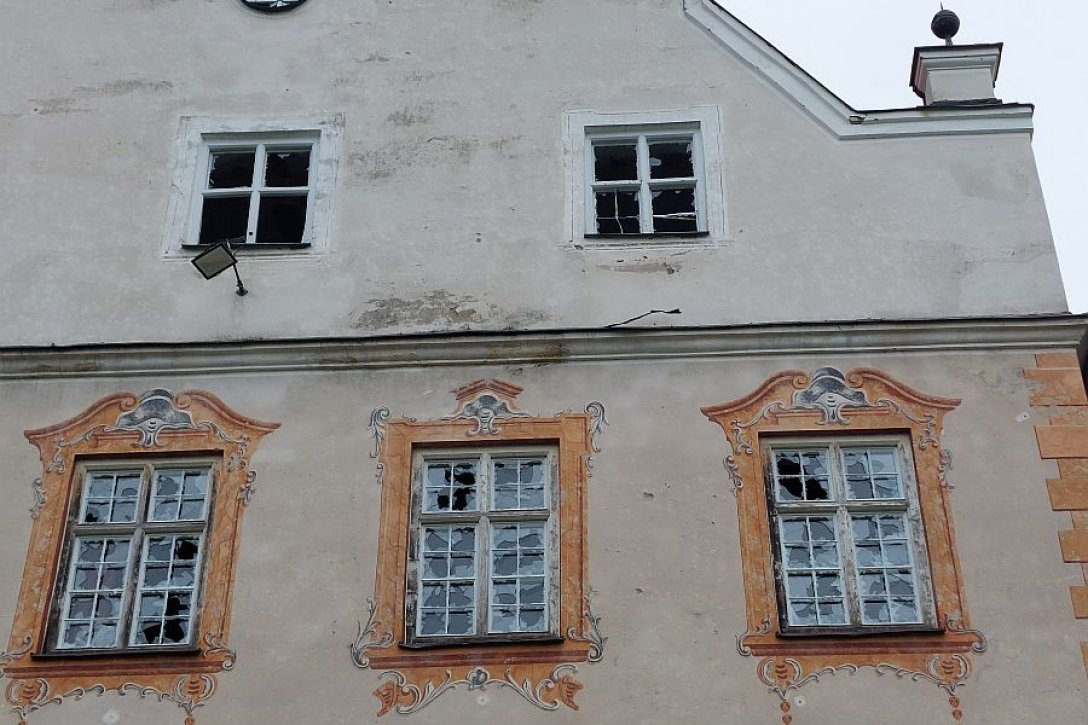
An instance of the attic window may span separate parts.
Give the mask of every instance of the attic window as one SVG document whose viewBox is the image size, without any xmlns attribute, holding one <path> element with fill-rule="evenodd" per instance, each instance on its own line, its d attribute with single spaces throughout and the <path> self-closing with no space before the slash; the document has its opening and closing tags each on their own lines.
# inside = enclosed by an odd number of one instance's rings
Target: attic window
<svg viewBox="0 0 1088 725">
<path fill-rule="evenodd" d="M 592 175 L 589 187 L 592 198 L 586 201 L 591 210 L 587 232 L 603 235 L 635 235 L 688 234 L 705 230 L 701 185 L 702 168 L 698 130 L 617 136 L 610 134 L 593 134 L 589 138 Z"/>
<path fill-rule="evenodd" d="M 236 247 L 249 244 L 268 245 L 300 245 L 305 243 L 312 198 L 312 159 L 315 140 L 284 140 L 248 144 L 228 141 L 209 142 L 205 153 L 197 237 L 199 245 L 207 245 L 225 241 Z"/>
</svg>

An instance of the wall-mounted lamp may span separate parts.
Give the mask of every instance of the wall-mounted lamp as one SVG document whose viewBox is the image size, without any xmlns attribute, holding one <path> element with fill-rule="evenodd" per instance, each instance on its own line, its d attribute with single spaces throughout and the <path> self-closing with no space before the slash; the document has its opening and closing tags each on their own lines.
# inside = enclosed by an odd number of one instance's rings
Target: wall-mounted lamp
<svg viewBox="0 0 1088 725">
<path fill-rule="evenodd" d="M 210 280 L 229 268 L 234 268 L 237 284 L 236 294 L 241 297 L 248 293 L 240 277 L 237 267 L 237 259 L 227 242 L 219 242 L 192 259 L 192 263 L 206 280 Z"/>
</svg>

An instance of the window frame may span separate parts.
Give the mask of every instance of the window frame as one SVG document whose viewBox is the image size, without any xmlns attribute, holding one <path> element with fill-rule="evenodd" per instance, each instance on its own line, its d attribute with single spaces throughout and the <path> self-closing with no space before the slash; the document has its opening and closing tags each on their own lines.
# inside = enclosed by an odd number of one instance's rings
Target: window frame
<svg viewBox="0 0 1088 725">
<path fill-rule="evenodd" d="M 707 226 L 706 175 L 702 136 L 698 123 L 636 126 L 587 128 L 585 132 L 585 195 L 585 238 L 608 239 L 694 237 L 710 235 Z M 599 231 L 596 209 L 596 193 L 609 189 L 619 191 L 638 191 L 640 232 L 636 233 L 603 233 Z M 694 188 L 694 205 L 696 216 L 696 229 L 682 232 L 659 232 L 654 230 L 653 193 L 655 189 L 671 189 Z M 691 144 L 692 176 L 654 179 L 649 163 L 649 144 L 664 140 L 686 140 Z M 636 161 L 637 179 L 610 181 L 599 181 L 596 177 L 596 146 L 616 145 L 620 141 L 633 142 L 636 148 Z"/>
<path fill-rule="evenodd" d="M 203 222 L 203 204 L 207 198 L 237 198 L 250 197 L 246 231 L 241 240 L 227 239 L 233 251 L 245 251 L 249 249 L 305 249 L 311 246 L 315 207 L 316 162 L 320 149 L 320 133 L 312 130 L 274 133 L 254 132 L 243 134 L 203 134 L 202 152 L 196 171 L 197 188 L 194 193 L 190 213 L 190 228 L 184 248 L 205 249 L 223 240 L 200 242 Z M 281 196 L 301 196 L 304 190 L 306 197 L 306 214 L 300 243 L 262 242 L 257 238 L 261 199 Z M 278 187 L 265 185 L 269 148 L 274 151 L 308 151 L 310 157 L 306 187 Z M 217 152 L 254 152 L 253 171 L 250 186 L 215 189 L 209 187 L 212 157 Z"/>
<path fill-rule="evenodd" d="M 200 619 L 203 607 L 204 579 L 207 566 L 206 543 L 213 526 L 214 502 L 217 490 L 216 459 L 205 456 L 144 459 L 126 458 L 86 461 L 77 461 L 60 562 L 57 569 L 45 635 L 45 648 L 39 656 L 76 657 L 174 652 L 199 652 L 199 645 L 194 634 L 200 631 Z M 71 596 L 70 577 L 75 565 L 75 551 L 78 540 L 101 537 L 128 536 L 130 540 L 117 643 L 114 647 L 65 647 L 61 642 L 64 616 Z M 157 534 L 193 534 L 200 539 L 199 551 L 192 597 L 188 641 L 176 644 L 137 645 L 132 642 L 135 628 L 137 600 L 142 590 L 146 541 Z M 154 471 L 167 468 L 204 469 L 209 477 L 202 519 L 158 522 L 149 519 L 154 481 L 149 477 Z M 86 511 L 88 477 L 95 472 L 139 472 L 141 479 L 136 510 L 144 515 L 130 523 L 79 523 Z"/>
<path fill-rule="evenodd" d="M 413 451 L 412 508 L 408 565 L 406 577 L 404 647 L 418 648 L 476 644 L 546 641 L 561 641 L 559 612 L 558 489 L 557 446 L 519 446 L 514 447 L 498 446 L 431 448 Z M 547 539 L 545 550 L 545 605 L 547 628 L 543 631 L 494 632 L 491 628 L 491 548 L 492 520 L 501 523 L 544 522 Z M 422 585 L 421 567 L 423 528 L 429 524 L 475 524 L 474 623 L 476 631 L 468 635 L 424 635 L 419 633 L 422 614 L 419 602 Z M 478 477 L 477 500 L 481 503 L 493 494 L 492 468 L 495 458 L 533 458 L 544 457 L 546 470 L 545 491 L 546 509 L 494 509 L 491 504 L 478 506 L 475 511 L 455 512 L 423 512 L 426 464 L 431 461 L 478 459 L 483 475 Z M 485 528 L 487 536 L 480 535 Z"/>
<path fill-rule="evenodd" d="M 211 245 L 200 243 L 200 225 L 212 150 L 247 149 L 261 145 L 287 147 L 311 146 L 306 219 L 302 240 L 298 243 L 263 243 L 249 240 L 231 245 L 235 251 L 248 257 L 263 258 L 295 257 L 304 258 L 322 257 L 330 248 L 333 207 L 342 150 L 344 119 L 343 114 L 312 114 L 307 116 L 222 118 L 191 116 L 181 117 L 174 154 L 175 160 L 167 218 L 164 226 L 162 251 L 164 259 L 186 261 Z M 248 186 L 251 198 L 247 231 L 255 232 L 259 204 L 252 204 L 252 195 L 261 191 Z M 299 187 L 265 187 L 265 196 L 278 193 L 297 194 Z M 237 188 L 214 193 L 226 196 L 237 195 Z M 254 179 L 258 173 L 255 161 Z"/>
<path fill-rule="evenodd" d="M 763 481 L 765 486 L 779 621 L 779 635 L 785 637 L 844 636 L 860 636 L 908 632 L 939 632 L 930 574 L 931 567 L 917 489 L 917 480 L 909 438 L 904 434 L 886 433 L 881 435 L 849 434 L 814 436 L 769 436 L 761 440 L 764 465 Z M 855 512 L 878 514 L 882 512 L 903 513 L 909 530 L 908 541 L 916 589 L 916 599 L 921 621 L 909 623 L 865 624 L 861 615 L 856 553 L 848 518 Z M 783 560 L 780 526 L 784 511 L 786 516 L 822 516 L 834 518 L 844 593 L 843 599 L 848 621 L 835 625 L 811 625 L 795 624 L 790 621 L 786 566 Z M 826 504 L 809 501 L 784 502 L 777 499 L 774 474 L 775 452 L 779 450 L 828 450 L 830 463 L 829 478 L 837 495 L 845 494 L 845 473 L 842 469 L 842 454 L 846 449 L 873 447 L 895 447 L 904 496 L 892 500 L 839 498 Z"/>
<path fill-rule="evenodd" d="M 720 109 L 716 106 L 695 106 L 684 109 L 649 111 L 600 112 L 588 110 L 570 111 L 563 115 L 567 184 L 565 190 L 565 222 L 567 243 L 577 249 L 597 249 L 634 248 L 657 249 L 721 246 L 729 242 L 726 196 L 724 192 Z M 643 134 L 668 136 L 692 133 L 699 143 L 693 143 L 693 170 L 698 181 L 696 185 L 698 231 L 627 234 L 596 234 L 595 200 L 592 193 L 594 178 L 594 160 L 592 140 L 629 137 Z M 652 207 L 640 203 L 640 213 L 652 213 Z"/>
<path fill-rule="evenodd" d="M 35 504 L 31 509 L 32 527 L 2 675 L 11 680 L 3 690 L 10 705 L 24 716 L 45 706 L 65 702 L 64 693 L 98 691 L 171 693 L 169 700 L 190 714 L 216 692 L 219 673 L 233 669 L 237 656 L 229 644 L 234 582 L 240 556 L 242 516 L 253 494 L 256 474 L 248 465 L 264 437 L 280 426 L 237 413 L 212 393 L 201 390 L 168 391 L 157 387 L 139 395 L 123 391 L 98 399 L 78 415 L 51 426 L 28 430 L 23 434 L 38 450 L 43 473 L 35 483 Z M 55 648 L 58 625 L 53 615 L 64 596 L 74 543 L 79 533 L 72 524 L 83 510 L 85 471 L 142 469 L 142 465 L 207 465 L 213 478 L 208 490 L 199 576 L 194 571 L 194 613 L 188 642 L 183 645 L 145 645 L 121 648 Z M 180 528 L 191 529 L 191 522 L 184 521 Z M 130 558 L 136 558 L 135 548 L 130 546 Z"/>
</svg>

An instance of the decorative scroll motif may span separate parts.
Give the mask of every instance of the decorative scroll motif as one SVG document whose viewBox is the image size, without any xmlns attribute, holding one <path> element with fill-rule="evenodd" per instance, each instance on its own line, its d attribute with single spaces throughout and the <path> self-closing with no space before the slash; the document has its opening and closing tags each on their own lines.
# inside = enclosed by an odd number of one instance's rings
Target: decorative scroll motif
<svg viewBox="0 0 1088 725">
<path fill-rule="evenodd" d="M 9 662 L 13 661 L 21 657 L 28 652 L 31 648 L 33 640 L 29 634 L 24 637 L 22 645 L 14 650 L 10 651 L 0 651 L 0 675 L 3 675 L 3 666 Z"/>
<path fill-rule="evenodd" d="M 91 693 L 101 697 L 108 690 L 104 685 L 98 684 L 88 687 L 78 687 L 58 695 L 53 695 L 48 681 L 40 678 L 29 680 L 12 680 L 5 689 L 5 698 L 12 706 L 11 710 L 20 717 L 19 725 L 27 725 L 26 718 L 32 713 L 50 704 L 61 704 L 66 699 L 80 700 Z"/>
<path fill-rule="evenodd" d="M 587 660 L 592 663 L 598 663 L 602 661 L 604 656 L 604 644 L 608 640 L 608 636 L 603 636 L 599 626 L 600 622 L 600 617 L 595 616 L 592 611 L 591 602 L 594 591 L 584 598 L 585 606 L 583 617 L 588 626 L 586 634 L 580 636 L 574 626 L 568 627 L 567 638 L 571 640 L 585 642 L 590 644 Z"/>
<path fill-rule="evenodd" d="M 198 675 L 183 675 L 176 680 L 172 689 L 165 692 L 153 687 L 142 686 L 136 683 L 126 683 L 117 688 L 120 695 L 135 693 L 142 699 L 150 697 L 154 698 L 159 702 L 172 701 L 185 711 L 187 716 L 185 725 L 195 725 L 194 711 L 203 706 L 207 700 L 213 696 L 218 687 L 217 680 L 214 676 L 203 674 Z"/>
<path fill-rule="evenodd" d="M 950 491 L 955 489 L 955 485 L 948 481 L 947 473 L 953 469 L 952 453 L 949 449 L 945 448 L 940 451 L 938 470 L 939 480 L 942 487 Z"/>
<path fill-rule="evenodd" d="M 543 679 L 535 685 L 528 679 L 520 681 L 515 678 L 511 670 L 507 669 L 501 678 L 493 677 L 489 671 L 481 667 L 474 668 L 462 679 L 454 679 L 452 670 L 446 670 L 443 679 L 437 684 L 428 681 L 422 688 L 408 681 L 399 671 L 387 671 L 382 673 L 382 678 L 388 678 L 374 693 L 382 703 L 378 717 L 392 710 L 404 715 L 415 713 L 432 703 L 439 697 L 461 685 L 467 685 L 468 691 L 485 690 L 490 685 L 496 685 L 514 690 L 521 697 L 534 706 L 547 711 L 555 710 L 562 704 L 574 710 L 580 709 L 574 698 L 584 686 L 572 677 L 578 668 L 570 664 L 561 664 L 554 668 L 549 677 Z"/>
<path fill-rule="evenodd" d="M 605 407 L 603 403 L 599 401 L 591 401 L 585 406 L 585 411 L 590 417 L 589 433 L 590 437 L 590 444 L 591 452 L 586 456 L 587 474 L 592 477 L 593 454 L 602 452 L 598 442 L 598 437 L 603 434 L 603 429 L 608 423 Z"/>
<path fill-rule="evenodd" d="M 191 415 L 188 411 L 181 410 L 175 406 L 173 396 L 167 389 L 152 389 L 142 394 L 135 409 L 119 416 L 113 428 L 120 431 L 137 431 L 142 435 L 138 445 L 142 447 L 153 447 L 159 445 L 159 434 L 165 430 L 192 430 L 196 428 Z"/>
<path fill-rule="evenodd" d="M 29 510 L 32 519 L 37 519 L 43 506 L 47 503 L 48 498 L 43 485 L 43 481 L 41 477 L 37 477 L 31 482 L 31 486 L 34 497 L 34 502 L 32 506 Z"/>
<path fill-rule="evenodd" d="M 385 649 L 391 647 L 394 642 L 393 632 L 386 632 L 378 639 L 374 640 L 374 633 L 380 624 L 375 619 L 376 604 L 372 598 L 367 598 L 368 617 L 365 625 L 360 621 L 357 636 L 353 642 L 349 644 L 352 662 L 357 668 L 364 669 L 370 667 L 370 660 L 367 651 L 371 649 Z"/>
<path fill-rule="evenodd" d="M 742 656 L 747 657 L 753 654 L 751 649 L 746 643 L 749 638 L 766 635 L 771 632 L 771 615 L 767 614 L 760 625 L 755 629 L 748 629 L 743 633 L 736 636 L 736 648 L 738 653 Z"/>
<path fill-rule="evenodd" d="M 845 425 L 849 422 L 842 417 L 842 409 L 853 407 L 870 407 L 865 391 L 849 386 L 843 373 L 835 367 L 822 367 L 812 373 L 809 388 L 794 393 L 792 403 L 793 409 L 809 409 L 818 410 L 822 416 L 819 425 L 834 423 Z"/>
<path fill-rule="evenodd" d="M 886 663 L 866 664 L 845 663 L 840 665 L 823 667 L 806 674 L 802 662 L 790 657 L 766 657 L 757 664 L 757 677 L 773 693 L 779 697 L 783 724 L 788 725 L 793 721 L 790 702 L 791 694 L 805 685 L 819 681 L 822 677 L 843 672 L 853 675 L 866 668 L 872 669 L 878 676 L 893 675 L 898 678 L 906 678 L 913 682 L 925 681 L 936 685 L 948 695 L 953 720 L 957 723 L 962 722 L 963 716 L 957 690 L 964 686 L 972 670 L 970 659 L 960 654 L 934 655 L 928 659 L 925 670 L 915 670 Z"/>
<path fill-rule="evenodd" d="M 886 398 L 881 398 L 876 402 L 876 406 L 884 406 L 913 422 L 925 426 L 918 436 L 917 445 L 919 450 L 923 451 L 938 444 L 936 436 L 936 417 L 930 414 L 918 417 L 896 402 Z"/>
<path fill-rule="evenodd" d="M 723 459 L 723 463 L 729 477 L 731 491 L 735 497 L 739 492 L 744 486 L 744 482 L 735 455 L 728 455 Z"/>
<path fill-rule="evenodd" d="M 960 634 L 967 633 L 975 636 L 976 641 L 971 647 L 972 651 L 980 654 L 985 653 L 988 649 L 988 639 L 980 630 L 971 628 L 964 626 L 957 620 L 951 617 L 946 618 L 945 627 L 946 631 Z"/>
<path fill-rule="evenodd" d="M 223 670 L 230 671 L 235 666 L 237 659 L 236 651 L 230 648 L 221 640 L 221 636 L 211 633 L 206 633 L 203 638 L 204 642 L 207 647 L 204 655 L 225 654 L 226 656 L 222 663 Z"/>
<path fill-rule="evenodd" d="M 743 422 L 739 419 L 735 419 L 730 422 L 730 427 L 733 432 L 733 437 L 730 441 L 735 453 L 740 453 L 752 456 L 754 450 L 747 433 L 748 429 L 754 426 L 768 416 L 773 420 L 776 412 L 789 410 L 783 403 L 776 401 L 765 406 L 750 420 Z"/>
<path fill-rule="evenodd" d="M 380 459 L 382 448 L 384 444 L 386 432 L 385 422 L 392 415 L 388 407 L 377 407 L 372 410 L 368 427 L 370 428 L 373 441 L 373 449 L 370 453 L 370 458 L 379 461 L 376 465 L 376 480 L 379 486 L 383 485 L 384 473 L 384 465 Z"/>
<path fill-rule="evenodd" d="M 93 427 L 78 437 L 70 441 L 65 441 L 63 436 L 57 436 L 54 442 L 54 449 L 52 458 L 49 464 L 46 468 L 46 473 L 65 473 L 67 469 L 67 465 L 63 457 L 63 453 L 64 449 L 73 447 L 81 443 L 91 440 L 100 433 L 105 432 L 109 427 L 105 425 L 98 425 Z"/>
</svg>

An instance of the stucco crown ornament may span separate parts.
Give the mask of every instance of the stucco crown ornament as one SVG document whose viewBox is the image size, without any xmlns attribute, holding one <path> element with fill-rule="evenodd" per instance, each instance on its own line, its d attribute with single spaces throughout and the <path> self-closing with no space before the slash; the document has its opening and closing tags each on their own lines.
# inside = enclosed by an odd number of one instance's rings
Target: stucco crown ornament
<svg viewBox="0 0 1088 725">
<path fill-rule="evenodd" d="M 258 11 L 268 13 L 282 12 L 292 10 L 305 3 L 307 0 L 241 0 L 246 6 Z"/>
<path fill-rule="evenodd" d="M 191 414 L 176 407 L 171 393 L 164 389 L 152 389 L 142 394 L 136 408 L 119 416 L 115 425 L 116 430 L 137 430 L 141 435 L 140 445 L 146 447 L 157 445 L 159 433 L 164 430 L 183 430 L 195 428 Z"/>
<path fill-rule="evenodd" d="M 864 390 L 850 387 L 841 371 L 833 367 L 822 367 L 812 373 L 809 387 L 794 394 L 792 402 L 794 408 L 818 410 L 823 414 L 819 424 L 837 423 L 846 424 L 841 414 L 842 410 L 849 407 L 869 407 L 870 405 Z"/>
</svg>

